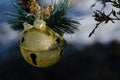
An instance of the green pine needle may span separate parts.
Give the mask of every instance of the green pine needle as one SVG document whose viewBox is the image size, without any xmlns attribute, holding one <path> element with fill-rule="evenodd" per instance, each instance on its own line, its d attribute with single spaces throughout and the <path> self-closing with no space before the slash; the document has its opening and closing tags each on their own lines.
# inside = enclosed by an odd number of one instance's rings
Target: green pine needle
<svg viewBox="0 0 120 80">
<path fill-rule="evenodd" d="M 66 33 L 71 34 L 75 32 L 75 30 L 79 30 L 78 29 L 79 22 L 74 20 L 67 16 L 67 11 L 71 9 L 70 5 L 68 4 L 70 4 L 70 0 L 59 0 L 59 2 L 57 3 L 53 2 L 55 3 L 53 3 L 54 9 L 51 16 L 50 17 L 50 18 L 45 20 L 48 27 L 49 27 L 56 32 L 60 34 Z M 13 25 L 11 27 L 15 30 L 22 30 L 24 29 L 23 24 L 25 22 L 29 22 L 27 23 L 33 24 L 33 23 L 35 19 L 36 18 L 32 15 L 30 15 L 29 11 L 30 10 L 25 7 L 25 6 L 18 4 L 16 1 L 15 3 L 17 4 L 13 4 L 14 6 L 14 7 L 13 11 L 9 11 L 7 15 L 12 16 L 12 19 L 9 19 L 8 23 Z"/>
<path fill-rule="evenodd" d="M 46 20 L 47 26 L 48 26 L 52 29 L 60 34 L 63 33 L 68 33 L 69 34 L 74 33 L 75 30 L 79 30 L 78 29 L 79 22 L 72 19 L 71 18 L 66 16 L 67 15 L 67 11 L 72 8 L 68 5 L 70 4 L 70 0 L 59 0 L 58 4 L 54 3 L 54 9 L 52 14 L 49 19 Z"/>
<path fill-rule="evenodd" d="M 35 20 L 34 16 L 29 13 L 29 9 L 28 9 L 24 6 L 19 4 L 18 2 L 14 0 L 13 2 L 11 1 L 13 6 L 12 9 L 12 11 L 10 11 L 6 14 L 9 18 L 10 16 L 10 19 L 8 19 L 8 23 L 11 24 L 11 28 L 15 30 L 23 30 L 24 29 L 23 24 L 25 22 L 29 22 L 27 23 L 33 24 L 34 20 Z"/>
</svg>

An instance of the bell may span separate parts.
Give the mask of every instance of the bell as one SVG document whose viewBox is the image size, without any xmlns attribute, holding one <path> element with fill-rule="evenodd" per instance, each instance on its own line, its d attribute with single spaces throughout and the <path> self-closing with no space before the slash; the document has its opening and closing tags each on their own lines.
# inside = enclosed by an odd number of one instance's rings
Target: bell
<svg viewBox="0 0 120 80">
<path fill-rule="evenodd" d="M 59 34 L 53 31 L 53 30 L 46 26 L 46 22 L 44 20 L 36 19 L 33 24 L 34 25 L 30 25 L 30 24 L 26 22 L 22 25 L 24 25 L 24 30 L 19 42 L 19 46 L 20 46 L 21 53 L 24 59 L 30 64 L 34 66 L 43 68 L 45 67 L 49 67 L 55 64 L 59 60 L 63 53 L 65 45 L 65 41 L 63 37 L 63 35 L 59 35 Z"/>
</svg>

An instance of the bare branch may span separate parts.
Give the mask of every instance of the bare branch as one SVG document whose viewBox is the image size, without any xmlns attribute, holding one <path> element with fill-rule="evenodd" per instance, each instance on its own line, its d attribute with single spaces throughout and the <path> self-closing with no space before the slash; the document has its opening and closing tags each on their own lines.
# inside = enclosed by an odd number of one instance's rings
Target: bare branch
<svg viewBox="0 0 120 80">
<path fill-rule="evenodd" d="M 94 33 L 98 27 L 102 22 L 98 23 L 97 22 L 96 26 L 89 35 L 90 38 Z"/>
</svg>

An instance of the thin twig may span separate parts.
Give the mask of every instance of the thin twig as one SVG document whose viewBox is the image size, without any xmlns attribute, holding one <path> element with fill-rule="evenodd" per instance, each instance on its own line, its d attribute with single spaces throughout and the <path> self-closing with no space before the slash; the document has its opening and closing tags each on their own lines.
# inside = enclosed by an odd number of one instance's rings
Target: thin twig
<svg viewBox="0 0 120 80">
<path fill-rule="evenodd" d="M 105 22 L 106 25 L 110 20 L 112 23 L 116 23 L 113 21 L 119 20 L 120 20 L 120 19 L 117 15 L 117 11 L 116 13 L 113 9 L 107 16 L 104 11 L 102 12 L 98 10 L 97 9 L 94 13 L 93 17 L 95 17 L 95 19 L 98 23 L 97 22 L 96 26 L 89 35 L 90 38 L 92 35 L 93 33 L 94 35 L 94 33 L 98 27 L 102 22 Z M 110 16 L 113 15 L 114 17 L 114 18 Z"/>
<path fill-rule="evenodd" d="M 98 23 L 97 22 L 96 26 L 89 35 L 89 37 L 93 36 L 91 35 L 94 34 L 94 33 L 98 27 L 102 22 Z"/>
</svg>

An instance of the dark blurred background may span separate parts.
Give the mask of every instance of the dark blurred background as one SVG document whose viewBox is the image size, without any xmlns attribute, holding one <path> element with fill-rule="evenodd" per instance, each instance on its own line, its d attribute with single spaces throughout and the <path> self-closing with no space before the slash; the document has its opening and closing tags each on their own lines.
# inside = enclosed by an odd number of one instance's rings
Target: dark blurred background
<svg viewBox="0 0 120 80">
<path fill-rule="evenodd" d="M 15 31 L 13 31 L 5 21 L 6 21 L 6 17 L 4 15 L 10 5 L 9 0 L 1 0 L 0 3 L 0 54 L 0 80 L 120 80 L 120 42 L 119 36 L 120 32 L 119 27 L 120 24 L 118 22 L 115 24 L 110 23 L 106 25 L 103 24 L 96 32 L 91 38 L 87 38 L 90 32 L 94 27 L 95 23 L 92 17 L 91 17 L 93 9 L 92 11 L 90 8 L 90 4 L 91 6 L 93 2 L 94 4 L 94 0 L 80 0 L 80 4 L 76 5 L 76 10 L 80 12 L 78 13 L 71 12 L 72 14 L 71 16 L 76 18 L 76 14 L 77 15 L 77 19 L 81 21 L 80 29 L 79 31 L 72 35 L 65 35 L 65 38 L 67 42 L 64 53 L 62 57 L 58 63 L 51 67 L 47 68 L 37 68 L 32 66 L 25 62 L 20 53 L 19 47 L 18 44 L 19 37 L 21 34 L 21 32 Z M 99 9 L 100 4 L 97 4 L 99 5 L 95 7 L 95 9 Z M 108 7 L 104 9 L 107 11 Z M 79 19 L 78 17 L 79 14 Z"/>
</svg>

